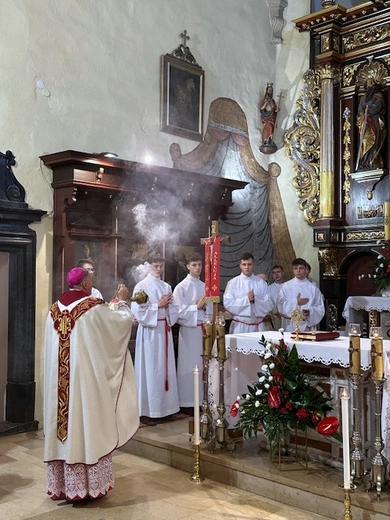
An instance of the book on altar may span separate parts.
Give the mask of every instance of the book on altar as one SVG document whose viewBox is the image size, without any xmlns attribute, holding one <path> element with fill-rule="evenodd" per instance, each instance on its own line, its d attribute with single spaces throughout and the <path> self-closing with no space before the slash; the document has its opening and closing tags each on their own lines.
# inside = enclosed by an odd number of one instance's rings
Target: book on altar
<svg viewBox="0 0 390 520">
<path fill-rule="evenodd" d="M 299 332 L 299 339 L 306 341 L 325 341 L 335 339 L 341 335 L 337 332 L 333 331 L 306 331 L 304 332 Z M 296 332 L 291 332 L 291 338 L 293 341 L 297 336 Z"/>
</svg>

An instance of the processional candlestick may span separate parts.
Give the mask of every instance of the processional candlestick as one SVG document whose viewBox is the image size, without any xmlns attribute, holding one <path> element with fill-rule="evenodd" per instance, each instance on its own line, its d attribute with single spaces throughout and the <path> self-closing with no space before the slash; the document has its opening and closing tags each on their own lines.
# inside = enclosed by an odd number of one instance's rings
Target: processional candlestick
<svg viewBox="0 0 390 520">
<path fill-rule="evenodd" d="M 383 341 L 381 327 L 371 327 L 370 331 L 371 345 L 371 376 L 375 386 L 375 441 L 374 446 L 376 453 L 371 460 L 370 480 L 367 486 L 367 490 L 376 489 L 378 500 L 380 497 L 383 486 L 389 486 L 389 477 L 387 468 L 388 462 L 381 452 L 384 448 L 384 444 L 382 436 L 382 413 L 383 391 L 383 385 L 386 380 L 384 376 L 384 362 Z"/>
<path fill-rule="evenodd" d="M 220 248 L 222 243 L 230 242 L 230 237 L 220 237 L 218 230 L 218 221 L 212 221 L 211 232 L 209 238 L 201 239 L 201 243 L 205 245 L 205 283 L 206 301 L 213 304 L 213 316 L 206 318 L 204 325 L 203 346 L 204 372 L 204 390 L 202 406 L 202 414 L 200 420 L 201 438 L 206 441 L 209 450 L 213 451 L 215 447 L 215 441 L 232 452 L 235 448 L 235 444 L 229 437 L 227 433 L 228 422 L 224 417 L 226 409 L 224 401 L 224 365 L 226 361 L 225 334 L 225 323 L 223 317 L 218 314 L 218 305 L 220 301 Z M 217 340 L 217 354 L 216 358 L 219 363 L 219 402 L 217 408 L 219 416 L 215 423 L 216 427 L 212 428 L 212 416 L 209 405 L 208 396 L 209 363 L 212 358 L 212 350 L 215 340 Z"/>
<path fill-rule="evenodd" d="M 350 356 L 349 369 L 349 377 L 352 383 L 352 400 L 353 412 L 352 439 L 353 448 L 351 454 L 351 483 L 356 484 L 361 483 L 362 478 L 366 473 L 364 464 L 365 456 L 362 449 L 362 438 L 360 425 L 361 411 L 359 404 L 360 389 L 361 369 L 360 334 L 360 324 L 351 323 L 349 327 L 349 352 Z"/>
</svg>

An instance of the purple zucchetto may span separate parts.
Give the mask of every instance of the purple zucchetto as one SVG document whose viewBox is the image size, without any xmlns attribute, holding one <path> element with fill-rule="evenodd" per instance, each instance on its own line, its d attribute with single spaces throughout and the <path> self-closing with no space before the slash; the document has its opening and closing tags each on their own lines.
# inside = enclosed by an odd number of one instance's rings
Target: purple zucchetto
<svg viewBox="0 0 390 520">
<path fill-rule="evenodd" d="M 69 286 L 70 287 L 74 287 L 80 284 L 85 277 L 87 273 L 86 269 L 79 267 L 75 267 L 70 270 L 67 275 L 67 282 Z"/>
</svg>

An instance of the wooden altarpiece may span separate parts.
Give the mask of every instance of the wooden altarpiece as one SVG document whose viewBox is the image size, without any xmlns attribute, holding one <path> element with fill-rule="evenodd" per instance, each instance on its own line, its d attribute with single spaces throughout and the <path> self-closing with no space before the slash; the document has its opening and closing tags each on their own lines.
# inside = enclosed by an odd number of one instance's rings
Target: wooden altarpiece
<svg viewBox="0 0 390 520">
<path fill-rule="evenodd" d="M 150 250 L 162 252 L 166 259 L 165 279 L 173 285 L 177 284 L 181 265 L 180 251 L 200 250 L 200 237 L 208 234 L 212 220 L 224 217 L 232 202 L 232 190 L 243 188 L 247 183 L 189 172 L 75 151 L 63 151 L 40 157 L 45 165 L 53 169 L 54 206 L 53 300 L 57 299 L 66 288 L 66 274 L 80 258 L 90 257 L 96 264 L 97 270 L 95 284 L 101 291 L 106 300 L 111 299 L 116 279 L 123 279 L 131 287 L 132 281 L 131 270 L 143 262 Z"/>
<path fill-rule="evenodd" d="M 321 289 L 326 299 L 326 328 L 335 328 L 343 323 L 342 313 L 347 297 L 355 295 L 372 295 L 375 289 L 371 278 L 359 276 L 372 273 L 374 259 L 384 243 L 384 203 L 390 199 L 389 173 L 390 159 L 390 88 L 390 1 L 369 2 L 347 9 L 337 4 L 294 21 L 298 31 L 310 31 L 312 56 L 311 71 L 307 75 L 318 90 L 318 97 L 314 93 L 315 89 L 311 87 L 306 92 L 313 98 L 312 111 L 319 114 L 318 140 L 315 151 L 318 158 L 314 174 L 318 187 L 304 204 L 312 210 L 308 219 L 313 228 L 313 243 L 319 250 Z M 380 153 L 384 165 L 362 168 L 359 162 L 361 147 L 361 132 L 357 125 L 359 103 L 366 90 L 367 82 L 370 78 L 374 80 L 384 101 L 383 117 L 387 131 Z"/>
</svg>

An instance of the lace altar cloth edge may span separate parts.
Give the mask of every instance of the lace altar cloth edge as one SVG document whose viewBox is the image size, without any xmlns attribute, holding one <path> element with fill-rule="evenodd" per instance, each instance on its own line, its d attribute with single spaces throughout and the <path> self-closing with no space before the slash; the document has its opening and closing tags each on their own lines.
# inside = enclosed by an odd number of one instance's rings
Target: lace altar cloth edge
<svg viewBox="0 0 390 520">
<path fill-rule="evenodd" d="M 325 365 L 330 365 L 335 364 L 346 369 L 349 365 L 349 337 L 341 337 L 327 341 L 316 342 L 314 341 L 303 341 L 297 342 L 291 339 L 291 334 L 286 332 L 283 336 L 286 344 L 291 347 L 295 344 L 298 351 L 299 358 L 308 363 L 318 362 Z M 226 335 L 226 347 L 227 351 L 235 351 L 245 355 L 254 353 L 260 356 L 264 349 L 259 343 L 262 336 L 276 343 L 282 338 L 281 333 L 277 332 L 264 331 L 259 333 L 250 333 L 231 335 Z M 371 346 L 369 338 L 361 338 L 361 367 L 363 371 L 367 371 L 371 366 Z M 387 353 L 385 360 L 385 370 L 388 366 L 388 358 L 390 354 L 390 340 L 384 340 L 384 349 Z"/>
</svg>

